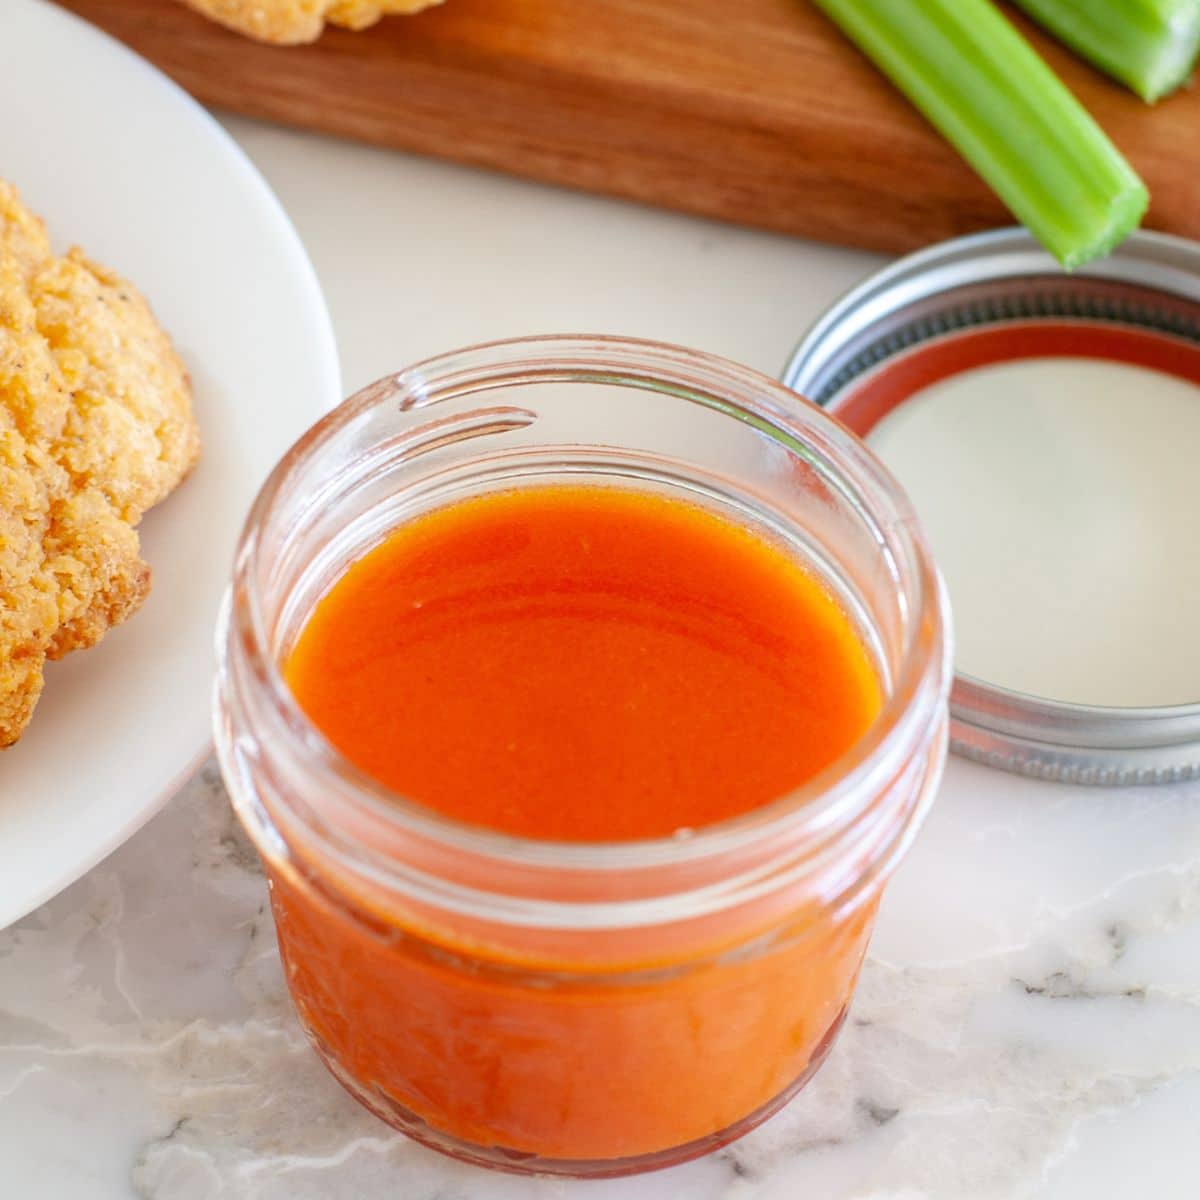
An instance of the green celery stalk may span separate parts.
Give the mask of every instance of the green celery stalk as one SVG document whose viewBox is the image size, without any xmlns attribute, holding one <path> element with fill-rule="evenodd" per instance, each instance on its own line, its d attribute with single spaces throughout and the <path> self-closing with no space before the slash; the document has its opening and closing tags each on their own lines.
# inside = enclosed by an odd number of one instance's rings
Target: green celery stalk
<svg viewBox="0 0 1200 1200">
<path fill-rule="evenodd" d="M 1149 202 L 1146 186 L 1092 118 L 1016 30 L 988 0 L 814 0 L 954 145 L 1014 214 L 1068 270 L 1108 253 L 1138 224 Z"/>
<path fill-rule="evenodd" d="M 1151 103 L 1179 87 L 1188 78 L 1200 51 L 1200 0 L 1014 0 L 1017 4 L 1068 46 Z"/>
</svg>

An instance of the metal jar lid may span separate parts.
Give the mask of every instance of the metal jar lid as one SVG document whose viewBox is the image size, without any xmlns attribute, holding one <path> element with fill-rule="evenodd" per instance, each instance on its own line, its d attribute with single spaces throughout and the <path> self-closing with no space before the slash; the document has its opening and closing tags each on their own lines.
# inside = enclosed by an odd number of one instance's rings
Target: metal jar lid
<svg viewBox="0 0 1200 1200">
<path fill-rule="evenodd" d="M 1024 229 L 1004 229 L 945 242 L 902 259 L 859 285 L 827 311 L 803 338 L 782 375 L 785 384 L 835 413 L 857 432 L 865 435 L 886 410 L 880 399 L 889 372 L 920 376 L 920 359 L 943 353 L 952 343 L 998 341 L 1019 327 L 1021 347 L 1043 344 L 1042 353 L 1080 354 L 1162 367 L 1164 358 L 1179 360 L 1178 373 L 1200 382 L 1200 244 L 1154 233 L 1136 233 L 1114 255 L 1067 275 Z M 1156 707 L 1100 707 L 1039 698 L 958 673 L 951 694 L 951 745 L 957 752 L 988 765 L 1040 778 L 1076 783 L 1114 785 L 1176 782 L 1200 777 L 1200 680 L 1196 703 Z M 988 361 L 1000 361 L 1004 350 L 992 350 Z M 1007 357 L 1025 358 L 1024 347 Z"/>
</svg>

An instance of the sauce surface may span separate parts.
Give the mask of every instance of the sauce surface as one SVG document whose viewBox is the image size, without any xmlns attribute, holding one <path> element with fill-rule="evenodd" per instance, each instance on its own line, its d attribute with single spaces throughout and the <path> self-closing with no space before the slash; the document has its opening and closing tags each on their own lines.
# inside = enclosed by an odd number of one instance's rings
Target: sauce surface
<svg viewBox="0 0 1200 1200">
<path fill-rule="evenodd" d="M 831 764 L 863 734 L 882 704 L 878 676 L 851 622 L 815 577 L 783 548 L 705 508 L 632 489 L 554 485 L 494 494 L 449 505 L 407 522 L 350 567 L 316 606 L 285 665 L 285 676 L 303 710 L 345 756 L 394 791 L 451 817 L 515 835 L 558 840 L 603 841 L 657 837 L 718 822 L 772 802 Z"/>
</svg>

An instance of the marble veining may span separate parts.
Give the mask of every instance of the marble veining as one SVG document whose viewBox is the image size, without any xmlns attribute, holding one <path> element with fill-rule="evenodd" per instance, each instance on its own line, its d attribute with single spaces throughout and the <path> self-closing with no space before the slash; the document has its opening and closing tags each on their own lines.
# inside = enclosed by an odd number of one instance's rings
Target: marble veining
<svg viewBox="0 0 1200 1200">
<path fill-rule="evenodd" d="M 890 891 L 850 1019 L 828 1064 L 796 1102 L 759 1131 L 710 1158 L 659 1175 L 592 1185 L 494 1176 L 444 1159 L 389 1131 L 346 1097 L 311 1054 L 286 998 L 261 871 L 211 764 L 139 835 L 75 886 L 0 936 L 0 1156 L 30 1196 L 285 1200 L 403 1196 L 405 1200 L 696 1197 L 946 1200 L 1091 1195 L 1072 1180 L 1094 1160 L 1079 1149 L 1140 1118 L 1146 1104 L 1162 1111 L 1155 1128 L 1200 1130 L 1200 793 L 1184 789 L 1102 793 L 1020 781 L 955 761 L 935 813 Z M 1194 1164 L 1156 1195 L 1192 1195 Z"/>
</svg>

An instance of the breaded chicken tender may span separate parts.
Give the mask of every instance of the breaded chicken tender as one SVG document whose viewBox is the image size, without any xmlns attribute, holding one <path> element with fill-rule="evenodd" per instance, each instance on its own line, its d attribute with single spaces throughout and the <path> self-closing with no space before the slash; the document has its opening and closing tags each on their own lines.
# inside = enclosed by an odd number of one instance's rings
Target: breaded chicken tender
<svg viewBox="0 0 1200 1200">
<path fill-rule="evenodd" d="M 192 7 L 229 28 L 261 41 L 284 45 L 312 42 L 320 36 L 326 21 L 354 30 L 365 28 L 386 15 L 416 13 L 442 0 L 183 0 Z"/>
<path fill-rule="evenodd" d="M 149 591 L 150 573 L 140 554 L 136 525 L 145 510 L 165 497 L 190 469 L 200 450 L 186 370 L 135 288 L 74 250 L 61 258 L 53 255 L 42 223 L 23 205 L 14 189 L 0 180 L 0 748 L 18 740 L 42 690 L 44 661 L 93 644 L 112 626 L 133 613 Z"/>
</svg>

